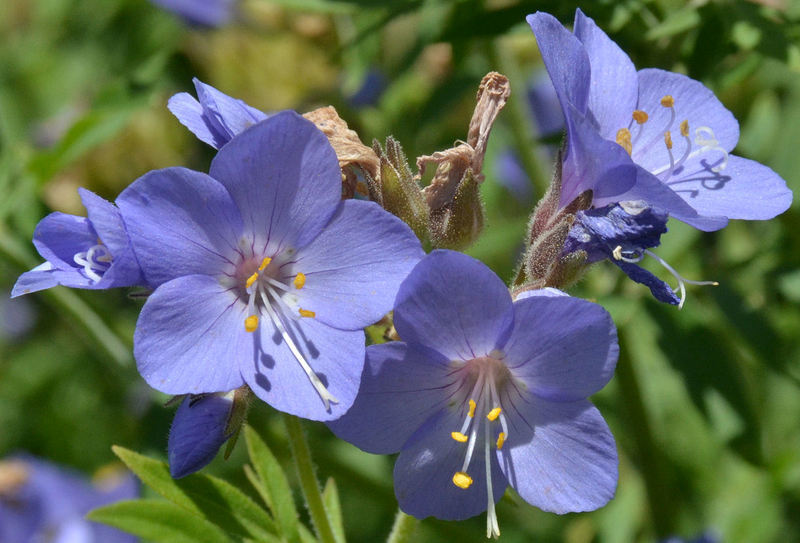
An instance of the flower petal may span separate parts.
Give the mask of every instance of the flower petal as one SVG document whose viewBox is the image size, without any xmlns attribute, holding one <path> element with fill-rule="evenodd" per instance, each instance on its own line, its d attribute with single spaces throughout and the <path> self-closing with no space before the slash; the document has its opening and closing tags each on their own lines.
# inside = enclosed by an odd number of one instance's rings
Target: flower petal
<svg viewBox="0 0 800 543">
<path fill-rule="evenodd" d="M 466 414 L 465 410 L 456 411 L 442 410 L 433 415 L 419 430 L 404 447 L 397 459 L 394 469 L 395 492 L 400 508 L 406 513 L 420 519 L 430 516 L 445 520 L 463 520 L 487 510 L 488 496 L 485 471 L 484 433 L 479 432 L 474 451 L 467 473 L 472 477 L 473 483 L 466 490 L 455 486 L 452 480 L 454 473 L 462 471 L 467 445 L 452 439 L 451 432 L 460 427 Z M 493 497 L 495 503 L 503 496 L 507 485 L 495 455 L 490 453 Z"/>
<path fill-rule="evenodd" d="M 285 341 L 268 320 L 262 319 L 258 334 L 254 333 L 250 338 L 250 356 L 238 361 L 241 372 L 249 386 L 257 396 L 279 410 L 307 419 L 325 421 L 338 419 L 350 408 L 358 391 L 365 359 L 365 336 L 363 330 L 349 331 L 339 330 L 326 325 L 313 318 L 304 318 L 288 322 L 293 340 L 306 361 L 329 391 L 339 402 L 330 404 L 330 411 L 326 410 L 323 401 Z M 243 316 L 237 325 L 243 329 Z"/>
<path fill-rule="evenodd" d="M 194 77 L 193 82 L 195 86 L 199 102 L 203 111 L 203 119 L 214 136 L 214 147 L 219 149 L 238 134 L 269 116 L 263 112 L 250 106 L 241 100 L 233 98 L 206 84 Z"/>
<path fill-rule="evenodd" d="M 139 178 L 121 193 L 116 200 L 124 218 L 133 247 L 148 284 L 155 287 L 177 277 L 194 274 L 220 274 L 232 271 L 243 226 L 239 213 L 224 187 L 208 175 L 183 168 L 168 168 L 151 172 Z"/>
<path fill-rule="evenodd" d="M 379 454 L 390 454 L 400 451 L 403 445 L 425 422 L 431 414 L 443 408 L 449 399 L 446 389 L 449 383 L 445 378 L 449 360 L 435 351 L 422 348 L 413 348 L 403 342 L 393 342 L 379 345 L 372 345 L 366 348 L 366 362 L 358 395 L 352 407 L 339 419 L 328 423 L 329 428 L 339 437 L 370 453 Z"/>
<path fill-rule="evenodd" d="M 601 135 L 606 139 L 614 141 L 618 130 L 630 126 L 633 112 L 637 105 L 638 87 L 638 78 L 636 70 L 630 58 L 597 25 L 578 8 L 575 15 L 574 34 L 583 45 L 590 62 L 591 84 L 589 88 L 588 105 L 589 114 L 597 124 Z"/>
<path fill-rule="evenodd" d="M 224 442 L 232 435 L 226 433 L 228 421 L 233 405 L 232 399 L 221 395 L 213 394 L 200 396 L 187 396 L 182 402 L 176 413 L 170 430 L 168 442 L 168 453 L 170 473 L 173 478 L 180 478 L 200 470 L 211 462 Z"/>
<path fill-rule="evenodd" d="M 519 416 L 508 416 L 509 436 L 503 449 L 497 452 L 502 470 L 511 485 L 525 501 L 545 511 L 561 514 L 594 510 L 606 504 L 615 494 L 618 476 L 618 459 L 613 437 L 601 414 L 588 400 L 560 403 L 539 400 L 534 402 L 515 402 Z"/>
<path fill-rule="evenodd" d="M 506 364 L 515 378 L 524 382 L 532 394 L 553 401 L 573 401 L 586 398 L 603 388 L 613 375 L 618 355 L 618 349 L 616 329 L 607 311 L 597 304 L 571 297 L 550 297 L 540 296 L 514 301 L 514 327 L 508 342 L 503 349 Z"/>
<path fill-rule="evenodd" d="M 40 221 L 34 232 L 33 242 L 40 255 L 52 264 L 56 269 L 67 270 L 78 266 L 74 261 L 75 254 L 86 250 L 97 243 L 98 235 L 87 218 L 57 212 L 50 214 Z"/>
<path fill-rule="evenodd" d="M 292 269 L 305 274 L 305 285 L 297 292 L 298 304 L 305 309 L 313 311 L 320 322 L 342 329 L 360 329 L 377 321 L 391 309 L 400 284 L 424 254 L 417 238 L 405 223 L 373 202 L 348 200 L 341 203 L 338 210 L 321 234 L 308 245 L 298 251 Z"/>
<path fill-rule="evenodd" d="M 239 368 L 238 360 L 252 355 L 252 339 L 244 328 L 246 305 L 237 300 L 236 295 L 224 287 L 214 278 L 204 275 L 189 275 L 174 279 L 158 287 L 146 302 L 139 317 L 134 337 L 134 353 L 140 374 L 150 386 L 167 394 L 202 393 L 236 389 L 244 384 Z"/>
<path fill-rule="evenodd" d="M 257 247 L 269 247 L 265 252 L 275 253 L 289 247 L 300 248 L 307 244 L 320 233 L 336 210 L 341 198 L 341 172 L 337 157 L 326 136 L 313 124 L 292 111 L 285 111 L 274 115 L 236 137 L 221 149 L 211 164 L 210 175 L 226 187 L 241 212 L 246 231 L 254 233 Z"/>
<path fill-rule="evenodd" d="M 399 335 L 404 341 L 421 344 L 437 351 L 450 359 L 466 360 L 488 355 L 495 347 L 504 342 L 505 336 L 510 330 L 513 319 L 513 309 L 510 295 L 506 286 L 490 269 L 480 262 L 466 255 L 452 251 L 436 250 L 422 259 L 401 285 L 395 303 L 394 322 Z"/>
<path fill-rule="evenodd" d="M 676 154 L 682 152 L 683 147 L 679 126 L 682 121 L 687 120 L 693 146 L 697 147 L 696 138 L 704 134 L 696 132 L 703 127 L 710 128 L 720 147 L 726 151 L 733 150 L 739 138 L 738 122 L 710 90 L 701 83 L 681 74 L 657 69 L 644 69 L 639 71 L 639 98 L 637 108 L 647 112 L 649 116 L 647 122 L 642 125 L 642 135 L 636 136 L 636 126 L 632 131 L 633 137 L 639 139 L 633 143 L 632 159 L 646 170 L 654 173 L 669 166 L 670 162 L 664 139 L 664 133 L 669 130 L 672 134 Z M 660 101 L 666 95 L 673 96 L 675 120 L 670 123 L 672 113 L 669 108 L 661 106 Z"/>
<path fill-rule="evenodd" d="M 10 298 L 12 298 L 46 289 L 51 288 L 60 284 L 57 277 L 54 272 L 57 272 L 49 262 L 45 262 L 31 270 L 20 275 L 12 289 Z M 88 279 L 84 278 L 84 279 L 88 285 Z M 75 273 L 79 275 L 76 269 Z"/>
<path fill-rule="evenodd" d="M 702 216 L 722 216 L 732 219 L 761 220 L 771 219 L 787 210 L 792 203 L 792 192 L 781 177 L 768 167 L 757 162 L 729 154 L 724 169 L 713 171 L 715 164 L 700 158 L 687 163 L 682 170 L 669 179 L 667 185 L 694 208 Z"/>
</svg>

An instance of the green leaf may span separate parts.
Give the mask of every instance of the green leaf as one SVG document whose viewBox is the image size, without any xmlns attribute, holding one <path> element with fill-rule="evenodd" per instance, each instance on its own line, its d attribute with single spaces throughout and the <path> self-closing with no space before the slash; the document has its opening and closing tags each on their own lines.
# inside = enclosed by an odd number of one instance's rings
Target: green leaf
<svg viewBox="0 0 800 543">
<path fill-rule="evenodd" d="M 239 538 L 252 537 L 260 540 L 271 538 L 271 534 L 277 534 L 277 528 L 268 514 L 249 497 L 233 486 L 221 479 L 202 474 L 194 474 L 178 480 L 172 478 L 165 463 L 147 457 L 115 445 L 113 451 L 142 481 L 171 502 L 191 513 L 207 519 L 228 533 Z"/>
<path fill-rule="evenodd" d="M 294 543 L 299 541 L 298 528 L 298 515 L 289 483 L 282 468 L 268 447 L 253 428 L 245 425 L 245 436 L 249 455 L 258 476 L 257 490 L 271 510 L 281 534 L 287 540 Z"/>
<path fill-rule="evenodd" d="M 89 520 L 104 523 L 156 543 L 194 543 L 201 541 L 208 543 L 229 543 L 233 541 L 218 527 L 204 519 L 174 504 L 156 499 L 141 499 L 120 502 L 93 510 L 86 515 Z"/>
<path fill-rule="evenodd" d="M 651 41 L 675 35 L 696 27 L 700 24 L 701 20 L 696 8 L 692 7 L 673 12 L 663 21 L 657 25 L 649 29 L 645 35 L 646 40 Z"/>
<path fill-rule="evenodd" d="M 331 522 L 331 526 L 333 530 L 337 543 L 346 543 L 341 507 L 338 491 L 335 481 L 332 477 L 327 480 L 322 494 L 323 500 L 327 514 Z"/>
</svg>

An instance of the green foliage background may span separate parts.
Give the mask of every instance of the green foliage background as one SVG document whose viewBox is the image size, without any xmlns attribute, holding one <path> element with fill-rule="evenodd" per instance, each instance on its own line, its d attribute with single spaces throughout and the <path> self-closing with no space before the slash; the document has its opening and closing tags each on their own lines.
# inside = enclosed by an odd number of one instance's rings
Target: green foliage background
<svg viewBox="0 0 800 543">
<path fill-rule="evenodd" d="M 292 108 L 303 111 L 331 103 L 366 143 L 393 134 L 412 157 L 447 148 L 465 136 L 479 80 L 493 69 L 510 76 L 514 92 L 493 133 L 482 190 L 487 204 L 487 229 L 471 252 L 510 280 L 531 202 L 516 200 L 498 179 L 495 157 L 510 146 L 522 154 L 539 195 L 552 167 L 534 138 L 524 88 L 542 64 L 523 16 L 539 9 L 571 22 L 576 1 L 519 2 L 514 0 L 408 1 L 245 0 L 235 24 L 216 30 L 192 28 L 143 0 L 4 0 L 0 13 L 0 457 L 21 449 L 91 473 L 114 459 L 112 443 L 163 459 L 172 409 L 161 406 L 167 398 L 149 388 L 138 375 L 131 354 L 132 335 L 140 303 L 119 290 L 100 293 L 59 288 L 9 302 L 7 294 L 19 274 L 41 262 L 30 242 L 35 223 L 52 210 L 83 214 L 75 187 L 84 186 L 110 199 L 147 170 L 179 165 L 206 170 L 213 152 L 184 129 L 164 108 L 169 95 L 191 89 L 193 75 L 265 111 Z M 691 288 L 685 310 L 659 304 L 612 266 L 596 265 L 572 293 L 605 305 L 619 326 L 622 355 L 616 377 L 594 399 L 611 426 L 619 446 L 621 475 L 616 499 L 604 509 L 590 514 L 557 516 L 540 512 L 509 492 L 498 507 L 504 541 L 612 542 L 651 541 L 673 533 L 689 537 L 711 529 L 730 542 L 800 541 L 800 216 L 797 205 L 768 223 L 735 222 L 719 233 L 703 234 L 674 221 L 658 253 L 687 277 L 719 280 L 721 287 Z M 588 2 L 579 5 L 629 53 L 638 67 L 652 66 L 683 72 L 708 84 L 741 122 L 742 136 L 736 153 L 767 163 L 800 191 L 800 3 L 792 0 L 732 1 L 627 0 Z M 320 478 L 335 477 L 341 497 L 346 533 L 350 541 L 380 541 L 388 532 L 396 507 L 392 491 L 391 458 L 372 456 L 334 438 L 322 424 L 306 424 Z M 418 541 L 482 541 L 484 518 L 459 523 L 425 520 L 417 534 Z M 268 406 L 258 404 L 249 419 L 285 467 L 290 459 L 283 424 Z M 347 101 L 372 69 L 381 70 L 389 83 L 376 105 L 356 108 Z M 247 447 L 240 443 L 227 463 L 219 458 L 207 469 L 253 494 L 242 472 Z"/>
</svg>

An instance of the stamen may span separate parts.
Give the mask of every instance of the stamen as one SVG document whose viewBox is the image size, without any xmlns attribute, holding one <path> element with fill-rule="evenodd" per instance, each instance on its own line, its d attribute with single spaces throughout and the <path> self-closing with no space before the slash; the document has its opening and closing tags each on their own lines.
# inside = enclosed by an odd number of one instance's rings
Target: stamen
<svg viewBox="0 0 800 543">
<path fill-rule="evenodd" d="M 647 113 L 645 111 L 641 110 L 634 110 L 632 114 L 633 119 L 639 124 L 643 124 L 647 121 L 649 117 Z"/>
<path fill-rule="evenodd" d="M 664 134 L 664 141 L 666 146 L 668 150 L 671 150 L 673 146 L 671 135 L 670 131 L 666 131 Z"/>
<path fill-rule="evenodd" d="M 271 263 L 272 259 L 271 257 L 264 257 L 258 269 L 260 271 L 262 271 Z"/>
<path fill-rule="evenodd" d="M 616 138 L 616 143 L 623 147 L 630 156 L 632 152 L 632 144 L 630 131 L 626 128 L 622 128 L 617 131 Z"/>
<path fill-rule="evenodd" d="M 675 122 L 676 114 L 674 107 L 674 98 L 670 95 L 666 95 L 661 98 L 660 103 L 662 106 L 670 110 L 670 118 L 660 132 L 662 134 L 670 130 L 671 130 L 673 123 Z M 647 154 L 655 143 L 659 141 L 660 138 L 657 134 L 656 136 L 636 151 L 638 155 Z"/>
<path fill-rule="evenodd" d="M 73 257 L 73 261 L 81 267 L 88 278 L 96 283 L 102 279 L 102 274 L 106 272 L 110 266 L 112 259 L 111 255 L 106 247 L 99 243 L 91 247 L 85 252 L 76 253 Z"/>
<path fill-rule="evenodd" d="M 661 98 L 660 103 L 663 107 L 667 108 L 671 108 L 673 107 L 675 102 L 673 97 L 670 95 L 665 95 L 665 96 Z"/>
<path fill-rule="evenodd" d="M 500 434 L 499 434 L 496 442 L 496 446 L 498 450 L 502 449 L 504 443 L 506 438 L 506 434 L 504 432 L 500 432 Z"/>
<path fill-rule="evenodd" d="M 680 127 L 680 132 L 683 137 L 688 138 L 689 136 L 689 127 L 688 120 L 685 120 L 681 122 Z"/>
<path fill-rule="evenodd" d="M 315 312 L 313 311 L 307 310 L 300 308 L 298 310 L 300 316 L 304 317 L 311 318 L 315 317 Z"/>
<path fill-rule="evenodd" d="M 724 148 L 719 145 L 719 141 L 717 140 L 713 131 L 710 127 L 702 126 L 695 129 L 695 143 L 702 148 L 697 152 L 700 154 L 710 151 L 720 151 L 723 155 L 722 163 L 718 166 L 712 167 L 710 171 L 717 173 L 726 168 L 729 154 Z"/>
<path fill-rule="evenodd" d="M 264 275 L 263 279 L 265 280 L 271 285 L 279 289 L 287 292 L 291 289 L 285 284 L 270 277 Z"/>
<path fill-rule="evenodd" d="M 258 278 L 259 277 L 257 272 L 254 272 L 246 281 L 245 285 L 248 290 Z"/>
<path fill-rule="evenodd" d="M 486 416 L 489 421 L 493 421 L 497 419 L 500 414 L 502 410 L 501 407 L 495 407 Z"/>
<path fill-rule="evenodd" d="M 263 304 L 275 326 L 283 338 L 286 344 L 304 371 L 325 405 L 326 410 L 330 411 L 330 403 L 338 403 L 338 401 L 327 389 L 305 359 L 281 321 L 278 315 L 263 291 L 259 290 Z M 266 288 L 270 295 L 274 298 L 278 297 L 274 290 L 267 286 Z"/>
<path fill-rule="evenodd" d="M 642 260 L 643 256 L 635 251 L 627 250 L 623 250 L 623 246 L 619 245 L 614 248 L 612 255 L 615 260 L 621 260 L 625 262 L 632 263 L 637 263 Z"/>
<path fill-rule="evenodd" d="M 499 416 L 502 429 L 497 441 L 498 445 L 498 449 L 500 449 L 505 441 L 509 433 L 508 427 L 505 415 L 500 411 Z M 496 386 L 493 378 L 490 382 L 491 402 L 500 405 L 500 399 L 496 389 Z"/>
<path fill-rule="evenodd" d="M 676 278 L 678 282 L 678 288 L 672 290 L 675 292 L 680 290 L 680 300 L 678 306 L 679 310 L 683 308 L 686 296 L 686 291 L 685 284 L 689 284 L 699 286 L 717 286 L 720 284 L 715 281 L 698 281 L 685 279 L 677 271 L 661 258 L 645 248 L 644 253 L 654 258 Z"/>
<path fill-rule="evenodd" d="M 296 289 L 302 289 L 305 284 L 306 280 L 306 277 L 304 273 L 298 272 L 293 282 Z"/>
<path fill-rule="evenodd" d="M 258 315 L 249 315 L 245 320 L 245 328 L 247 332 L 254 332 L 258 328 L 259 320 Z"/>
<path fill-rule="evenodd" d="M 466 473 L 464 472 L 456 472 L 453 476 L 452 480 L 455 485 L 460 488 L 465 489 L 469 488 L 473 481 L 471 477 Z"/>
<path fill-rule="evenodd" d="M 664 140 L 667 150 L 669 158 L 670 166 L 668 172 L 669 172 L 667 176 L 671 175 L 675 167 L 675 162 L 674 157 L 672 151 L 673 144 L 671 136 L 671 133 L 668 131 L 664 133 Z"/>
<path fill-rule="evenodd" d="M 468 438 L 464 433 L 460 432 L 451 432 L 451 436 L 455 441 L 462 442 L 467 442 Z"/>
<path fill-rule="evenodd" d="M 499 525 L 494 504 L 491 471 L 490 440 L 489 433 L 489 424 L 487 421 L 485 435 L 485 469 L 488 501 L 487 508 L 487 538 L 495 537 L 496 538 L 500 536 Z"/>
<path fill-rule="evenodd" d="M 476 403 L 473 399 L 469 399 L 469 406 L 468 417 L 472 418 L 474 416 L 476 408 Z"/>
</svg>

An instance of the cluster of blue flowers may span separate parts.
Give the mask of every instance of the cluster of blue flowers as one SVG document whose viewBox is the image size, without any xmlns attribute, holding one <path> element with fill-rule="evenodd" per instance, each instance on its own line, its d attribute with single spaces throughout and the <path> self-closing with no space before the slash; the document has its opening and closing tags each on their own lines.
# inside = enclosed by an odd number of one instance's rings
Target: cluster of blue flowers
<svg viewBox="0 0 800 543">
<path fill-rule="evenodd" d="M 487 537 L 500 535 L 495 505 L 510 484 L 531 505 L 557 513 L 595 510 L 613 498 L 617 482 L 617 449 L 607 424 L 588 399 L 612 378 L 618 354 L 616 331 L 609 314 L 597 304 L 571 297 L 552 287 L 568 287 L 571 268 L 609 259 L 665 303 L 683 303 L 670 286 L 635 264 L 660 243 L 669 216 L 708 232 L 724 227 L 729 219 L 768 219 L 786 210 L 793 198 L 784 181 L 768 167 L 730 154 L 738 139 L 738 123 L 705 86 L 685 76 L 654 69 L 636 71 L 630 59 L 587 16 L 577 11 L 573 34 L 547 13 L 528 16 L 563 112 L 567 139 L 559 156 L 557 181 L 533 217 L 526 260 L 512 290 L 482 263 L 455 251 L 438 249 L 426 254 L 410 226 L 375 202 L 343 198 L 341 158 L 319 127 L 291 110 L 268 115 L 195 80 L 197 99 L 183 92 L 170 99 L 168 108 L 198 138 L 218 150 L 207 174 L 177 167 L 150 172 L 132 183 L 112 204 L 82 189 L 87 218 L 53 212 L 37 226 L 33 243 L 46 262 L 21 276 L 13 290 L 14 297 L 57 285 L 93 289 L 141 285 L 150 292 L 137 323 L 133 349 L 141 376 L 156 390 L 184 397 L 169 436 L 169 460 L 173 476 L 182 477 L 205 466 L 242 421 L 240 403 L 251 394 L 284 412 L 328 424 L 335 434 L 367 451 L 380 454 L 399 453 L 394 471 L 396 495 L 402 510 L 414 516 L 459 520 L 487 511 Z M 365 347 L 364 329 L 391 312 L 399 341 Z"/>
</svg>

